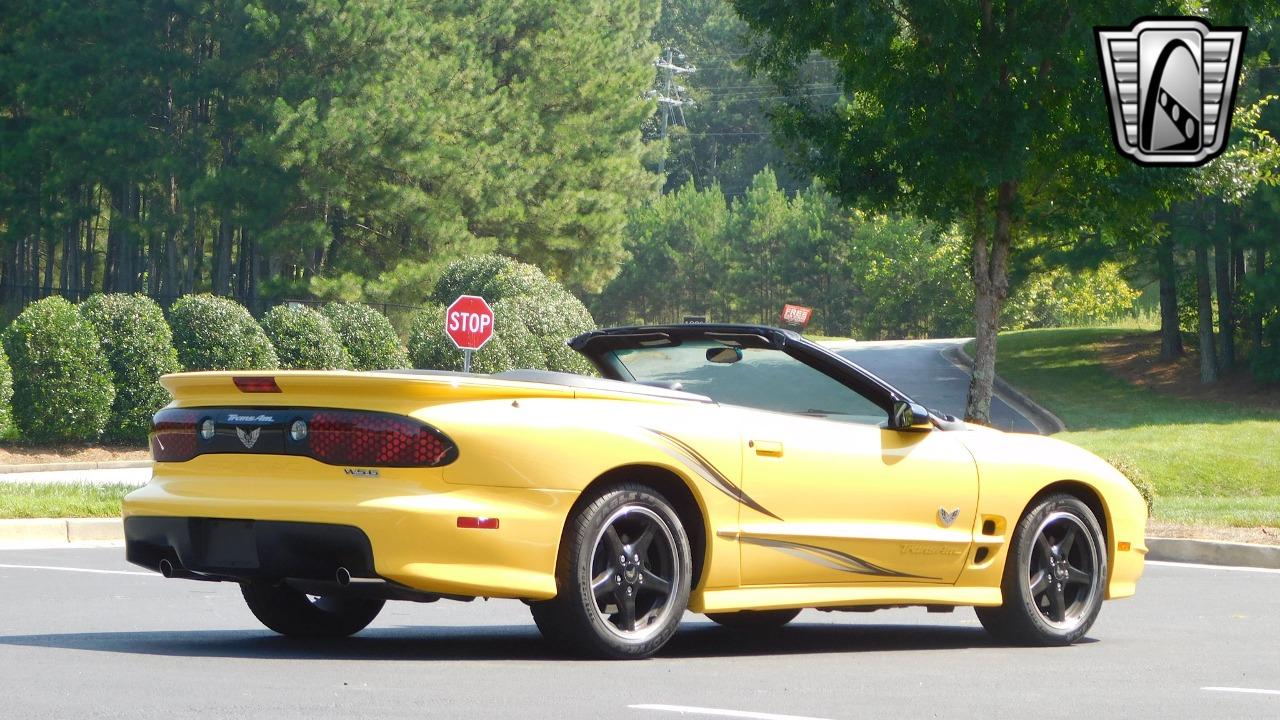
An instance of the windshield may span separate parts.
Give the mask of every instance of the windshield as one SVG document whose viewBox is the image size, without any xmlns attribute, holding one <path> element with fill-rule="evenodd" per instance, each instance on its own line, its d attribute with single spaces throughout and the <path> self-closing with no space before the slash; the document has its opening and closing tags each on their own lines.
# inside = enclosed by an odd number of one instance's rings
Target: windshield
<svg viewBox="0 0 1280 720">
<path fill-rule="evenodd" d="M 738 359 L 733 349 L 715 341 L 689 341 L 675 346 L 619 349 L 612 353 L 619 366 L 637 382 L 664 384 L 675 389 L 707 396 L 720 403 L 780 412 L 826 417 L 835 420 L 879 425 L 886 420 L 886 413 L 877 405 L 845 385 L 778 350 L 762 348 L 742 348 Z M 709 351 L 717 356 L 718 363 L 709 359 Z"/>
</svg>

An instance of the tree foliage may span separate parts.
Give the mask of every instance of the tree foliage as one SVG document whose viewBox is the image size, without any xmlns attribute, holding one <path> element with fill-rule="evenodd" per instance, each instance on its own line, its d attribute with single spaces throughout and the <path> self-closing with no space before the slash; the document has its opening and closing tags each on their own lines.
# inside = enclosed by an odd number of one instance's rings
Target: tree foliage
<svg viewBox="0 0 1280 720">
<path fill-rule="evenodd" d="M 145 443 L 149 431 L 152 416 L 169 401 L 169 394 L 158 382 L 159 376 L 182 370 L 172 340 L 172 334 L 161 309 L 153 300 L 141 295 L 113 294 L 95 294 L 79 305 L 79 313 L 93 326 L 110 370 L 110 376 L 116 391 L 104 437 L 109 440 L 138 443 Z"/>
<path fill-rule="evenodd" d="M 1044 1 L 1017 4 L 986 0 L 962 10 L 936 0 L 902 3 L 818 2 L 787 0 L 734 0 L 734 6 L 753 29 L 757 43 L 754 66 L 779 76 L 794 72 L 795 65 L 817 51 L 835 61 L 845 97 L 830 108 L 798 100 L 777 113 L 777 126 L 798 159 L 847 204 L 912 213 L 937 223 L 964 222 L 972 252 L 976 331 L 975 367 L 966 416 L 983 422 L 989 418 L 999 314 L 1010 289 L 1009 254 L 1027 238 L 1127 222 L 1123 211 L 1152 206 L 1164 190 L 1187 174 L 1148 172 L 1120 157 L 1111 147 L 1105 103 L 1099 93 L 1092 27 L 1156 13 L 1150 3 Z"/>
<path fill-rule="evenodd" d="M 421 291 L 452 258 L 494 249 L 539 265 L 572 288 L 598 289 L 616 270 L 627 207 L 656 188 L 655 178 L 644 169 L 641 126 L 655 104 L 643 96 L 652 79 L 650 35 L 658 7 L 642 0 L 490 0 L 428 3 L 393 0 L 204 0 L 182 3 L 130 0 L 108 3 L 55 3 L 14 0 L 0 17 L 0 220 L 1 287 L 11 304 L 58 289 L 75 297 L 94 291 L 140 291 L 169 299 L 200 290 L 238 297 L 257 310 L 278 298 L 316 292 L 330 298 L 421 303 Z"/>
<path fill-rule="evenodd" d="M 730 202 L 717 187 L 699 191 L 689 184 L 633 212 L 627 247 L 632 257 L 606 291 L 592 300 L 596 314 L 609 324 L 678 322 L 683 314 L 708 315 L 713 321 L 776 323 L 784 302 L 815 307 L 811 330 L 831 335 L 851 335 L 862 338 L 951 337 L 968 333 L 972 322 L 973 288 L 969 278 L 969 245 L 961 232 L 905 216 L 849 211 L 818 185 L 789 198 L 767 170 L 757 175 L 746 195 Z M 1017 278 L 1003 314 L 1005 327 L 1015 328 L 1112 320 L 1131 309 L 1135 293 L 1121 275 L 1121 267 L 1112 263 L 1099 270 L 1047 268 Z"/>
<path fill-rule="evenodd" d="M 110 370 L 93 327 L 64 298 L 52 297 L 30 304 L 5 331 L 3 344 L 14 373 L 13 400 L 14 418 L 23 438 L 33 442 L 93 441 L 100 436 L 110 416 L 115 393 Z"/>
</svg>

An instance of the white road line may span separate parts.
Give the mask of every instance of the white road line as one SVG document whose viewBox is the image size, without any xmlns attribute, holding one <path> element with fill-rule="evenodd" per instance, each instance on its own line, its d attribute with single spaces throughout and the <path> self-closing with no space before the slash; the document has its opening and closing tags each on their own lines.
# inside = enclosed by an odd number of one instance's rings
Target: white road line
<svg viewBox="0 0 1280 720">
<path fill-rule="evenodd" d="M 659 704 L 639 704 L 627 706 L 631 709 L 657 711 L 684 714 L 742 718 L 747 718 L 755 720 L 823 720 L 825 719 L 811 717 L 725 709 Z"/>
<path fill-rule="evenodd" d="M 1259 573 L 1270 574 L 1280 574 L 1280 569 L 1217 565 L 1173 562 L 1148 560 L 1145 564 L 1163 567 L 1230 571 Z"/>
<path fill-rule="evenodd" d="M 43 570 L 102 574 L 159 577 L 157 573 L 112 570 L 51 566 L 6 564 L 0 564 L 0 569 L 22 569 Z"/>
<path fill-rule="evenodd" d="M 1280 695 L 1280 690 L 1247 688 L 1225 687 L 1204 687 L 1200 689 L 1204 691 L 1223 692 L 1268 695 Z"/>
</svg>

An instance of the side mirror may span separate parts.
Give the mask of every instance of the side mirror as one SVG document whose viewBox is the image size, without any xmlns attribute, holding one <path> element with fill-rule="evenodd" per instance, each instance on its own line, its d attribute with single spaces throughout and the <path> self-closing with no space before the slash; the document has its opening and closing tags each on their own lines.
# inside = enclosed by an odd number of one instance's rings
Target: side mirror
<svg viewBox="0 0 1280 720">
<path fill-rule="evenodd" d="M 732 364 L 740 361 L 743 357 L 743 352 L 741 348 L 737 347 L 720 347 L 707 349 L 705 356 L 707 361 L 716 364 Z"/>
<path fill-rule="evenodd" d="M 933 427 L 928 409 L 919 404 L 898 400 L 893 403 L 892 412 L 888 425 L 890 429 L 902 431 L 931 431 Z"/>
</svg>

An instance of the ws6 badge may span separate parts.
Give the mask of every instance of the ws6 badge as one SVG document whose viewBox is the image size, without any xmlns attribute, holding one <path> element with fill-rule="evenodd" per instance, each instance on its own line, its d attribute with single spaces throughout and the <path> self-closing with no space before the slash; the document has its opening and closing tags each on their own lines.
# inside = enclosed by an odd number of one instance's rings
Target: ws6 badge
<svg viewBox="0 0 1280 720">
<path fill-rule="evenodd" d="M 1094 29 L 1112 124 L 1113 141 L 1122 154 L 1143 165 L 1198 166 L 1220 155 L 1226 147 L 1247 28 L 1239 27 L 1212 28 L 1200 18 L 1146 18 L 1126 28 L 1100 27 Z"/>
</svg>

